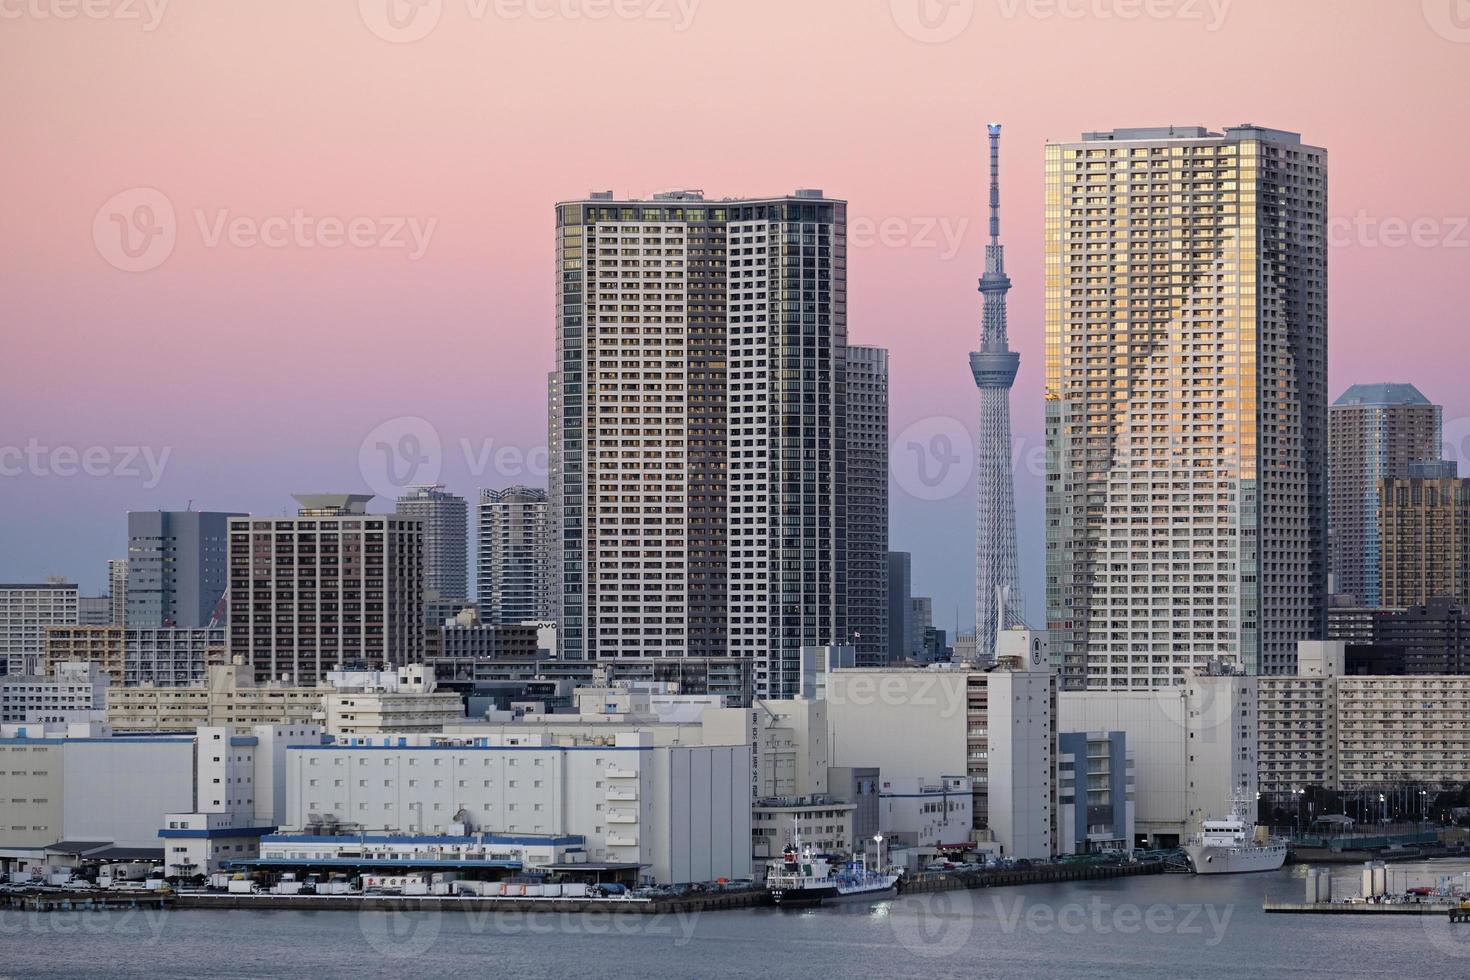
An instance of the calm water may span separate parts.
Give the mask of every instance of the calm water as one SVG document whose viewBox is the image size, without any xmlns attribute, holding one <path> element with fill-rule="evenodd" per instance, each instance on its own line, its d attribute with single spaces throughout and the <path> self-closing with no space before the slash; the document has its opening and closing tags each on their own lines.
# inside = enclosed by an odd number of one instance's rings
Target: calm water
<svg viewBox="0 0 1470 980">
<path fill-rule="evenodd" d="M 1264 875 L 1200 878 L 1178 875 L 910 896 L 884 902 L 801 911 L 755 910 L 658 917 L 614 915 L 195 911 L 67 914 L 0 913 L 0 978 L 95 976 L 118 977 L 398 977 L 422 974 L 531 978 L 573 975 L 632 977 L 912 976 L 945 977 L 1261 978 L 1290 972 L 1299 977 L 1470 976 L 1470 925 L 1450 926 L 1445 918 L 1264 915 L 1261 899 L 1301 900 L 1302 868 Z M 1431 883 L 1468 866 L 1431 863 L 1396 866 L 1396 887 Z M 1356 886 L 1356 866 L 1335 868 L 1340 894 Z"/>
</svg>

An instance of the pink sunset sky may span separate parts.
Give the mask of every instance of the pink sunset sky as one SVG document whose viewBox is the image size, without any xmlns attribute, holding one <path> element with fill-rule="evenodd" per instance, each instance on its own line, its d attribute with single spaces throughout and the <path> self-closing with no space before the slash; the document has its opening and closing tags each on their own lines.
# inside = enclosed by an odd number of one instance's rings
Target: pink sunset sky
<svg viewBox="0 0 1470 980">
<path fill-rule="evenodd" d="M 1460 0 L 760 0 L 194 0 L 0 0 L 0 173 L 5 191 L 0 256 L 0 466 L 0 581 L 62 575 L 102 592 L 106 559 L 125 555 L 125 510 L 186 507 L 278 513 L 299 490 L 361 490 L 371 483 L 358 451 L 375 428 L 405 416 L 425 419 L 441 442 L 441 481 L 470 498 L 478 487 L 537 481 L 553 346 L 553 203 L 607 188 L 624 197 L 689 186 L 715 197 L 777 194 L 812 186 L 850 202 L 849 339 L 891 348 L 891 433 L 942 431 L 950 417 L 973 429 L 977 398 L 965 359 L 979 333 L 984 121 L 1003 122 L 1003 234 L 1010 277 L 1011 344 L 1023 357 L 1013 397 L 1025 584 L 1031 620 L 1042 618 L 1040 474 L 1025 465 L 1041 442 L 1042 145 L 1113 126 L 1255 124 L 1297 131 L 1330 152 L 1331 395 L 1358 381 L 1411 381 L 1444 406 L 1448 438 L 1470 440 L 1465 288 L 1469 279 L 1470 5 Z M 934 595 L 936 626 L 972 623 L 973 481 L 938 501 L 913 496 L 912 461 L 895 451 L 891 546 L 915 552 L 915 591 Z M 172 244 L 122 252 L 113 212 L 158 228 L 171 209 Z M 49 454 L 39 467 L 3 449 L 95 452 L 92 476 Z M 155 480 L 145 460 L 118 452 L 136 445 L 163 463 Z"/>
</svg>

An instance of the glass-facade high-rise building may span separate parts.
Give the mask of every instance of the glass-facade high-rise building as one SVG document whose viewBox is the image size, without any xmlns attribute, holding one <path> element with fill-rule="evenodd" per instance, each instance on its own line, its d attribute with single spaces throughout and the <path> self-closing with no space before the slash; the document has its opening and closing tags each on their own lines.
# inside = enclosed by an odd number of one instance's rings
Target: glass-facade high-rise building
<svg viewBox="0 0 1470 980">
<path fill-rule="evenodd" d="M 1327 153 L 1288 132 L 1246 125 L 1215 133 L 1196 127 L 1120 129 L 1046 147 L 1046 274 L 1047 606 L 1055 659 L 1069 688 L 1146 689 L 1179 683 L 1185 671 L 1216 660 L 1253 674 L 1293 671 L 1297 640 L 1320 637 L 1325 617 L 1326 557 Z"/>
<path fill-rule="evenodd" d="M 1329 518 L 1330 590 L 1335 594 L 1352 596 L 1356 605 L 1372 608 L 1382 604 L 1380 564 L 1382 560 L 1379 481 L 1411 477 L 1411 464 L 1438 460 L 1441 452 L 1442 410 L 1409 383 L 1353 384 L 1329 408 Z"/>
<path fill-rule="evenodd" d="M 550 515 L 547 491 L 537 488 L 513 486 L 502 490 L 482 489 L 477 509 L 477 584 L 480 614 L 483 621 L 493 627 L 552 620 L 555 615 L 553 601 L 555 583 Z"/>
<path fill-rule="evenodd" d="M 846 639 L 846 204 L 810 190 L 779 198 L 706 201 L 698 191 L 679 191 L 640 201 L 615 201 L 609 193 L 557 205 L 557 370 L 550 382 L 553 519 L 559 551 L 559 643 L 566 658 L 631 659 L 732 655 L 752 661 L 755 692 L 764 697 L 788 696 L 798 690 L 800 648 Z"/>
</svg>

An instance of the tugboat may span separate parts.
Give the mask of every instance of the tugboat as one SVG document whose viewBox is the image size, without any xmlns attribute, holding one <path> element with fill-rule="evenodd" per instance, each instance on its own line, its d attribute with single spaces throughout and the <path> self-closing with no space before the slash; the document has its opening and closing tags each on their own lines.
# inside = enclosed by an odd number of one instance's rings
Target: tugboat
<svg viewBox="0 0 1470 980">
<path fill-rule="evenodd" d="M 1207 819 L 1202 823 L 1202 832 L 1189 840 L 1184 849 L 1196 874 L 1215 874 L 1272 871 L 1281 868 L 1287 855 L 1288 842 L 1284 838 L 1267 836 L 1263 827 L 1259 828 L 1249 816 L 1249 807 L 1254 802 L 1242 794 L 1232 797 L 1231 814 L 1223 820 Z"/>
<path fill-rule="evenodd" d="M 901 874 L 890 870 L 869 870 L 865 860 L 834 861 L 834 855 L 814 854 L 808 849 L 799 851 L 799 844 L 793 843 L 785 848 L 781 859 L 770 862 L 766 882 L 768 891 L 777 906 L 813 906 L 832 901 L 887 898 L 895 895 Z"/>
</svg>

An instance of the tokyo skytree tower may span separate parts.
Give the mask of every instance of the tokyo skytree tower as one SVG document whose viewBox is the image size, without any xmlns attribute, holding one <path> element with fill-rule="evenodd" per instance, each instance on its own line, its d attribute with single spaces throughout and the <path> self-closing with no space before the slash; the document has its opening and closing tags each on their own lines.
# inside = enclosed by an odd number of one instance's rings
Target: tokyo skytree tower
<svg viewBox="0 0 1470 980">
<path fill-rule="evenodd" d="M 978 287 L 983 299 L 983 327 L 980 351 L 969 354 L 972 371 L 980 396 L 977 461 L 976 625 L 978 658 L 983 661 L 994 658 L 998 630 L 1023 624 L 1024 609 L 1019 588 L 1018 554 L 1011 455 L 1010 393 L 1019 365 L 1019 354 L 1008 349 L 1005 298 L 1012 282 L 1005 274 L 1003 248 L 999 240 L 999 123 L 988 127 L 990 158 L 989 241 L 985 249 L 985 268 Z"/>
</svg>

